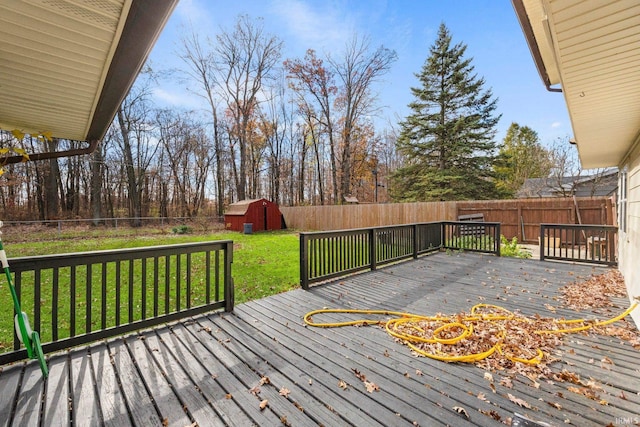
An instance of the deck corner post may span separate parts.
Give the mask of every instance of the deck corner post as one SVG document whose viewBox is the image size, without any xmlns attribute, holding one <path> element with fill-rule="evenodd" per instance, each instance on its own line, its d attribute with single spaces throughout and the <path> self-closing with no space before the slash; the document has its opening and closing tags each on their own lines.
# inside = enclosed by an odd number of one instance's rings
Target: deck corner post
<svg viewBox="0 0 640 427">
<path fill-rule="evenodd" d="M 499 258 L 501 255 L 501 224 L 497 222 L 495 230 L 495 246 L 496 254 Z"/>
<path fill-rule="evenodd" d="M 539 248 L 539 254 L 540 252 L 539 259 L 540 261 L 544 261 L 545 257 L 544 236 L 545 238 L 545 224 L 540 224 Z"/>
<path fill-rule="evenodd" d="M 413 259 L 417 259 L 418 257 L 418 252 L 419 248 L 418 243 L 419 238 L 418 233 L 419 231 L 418 224 L 414 224 L 412 225 L 413 235 Z"/>
<path fill-rule="evenodd" d="M 309 290 L 309 279 L 308 270 L 309 272 L 308 263 L 308 239 L 305 233 L 300 233 L 300 252 L 300 283 L 303 290 Z"/>
</svg>

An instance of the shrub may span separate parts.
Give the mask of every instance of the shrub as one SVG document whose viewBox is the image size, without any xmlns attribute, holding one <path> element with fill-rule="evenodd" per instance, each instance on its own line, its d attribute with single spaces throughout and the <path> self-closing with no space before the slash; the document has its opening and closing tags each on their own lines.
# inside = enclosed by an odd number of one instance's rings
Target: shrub
<svg viewBox="0 0 640 427">
<path fill-rule="evenodd" d="M 501 256 L 521 258 L 531 258 L 531 253 L 527 251 L 522 249 L 518 244 L 517 237 L 514 236 L 510 241 L 503 235 L 501 235 Z"/>
<path fill-rule="evenodd" d="M 171 231 L 175 234 L 191 234 L 193 231 L 194 230 L 190 227 L 186 225 L 179 225 L 181 226 L 174 227 Z"/>
</svg>

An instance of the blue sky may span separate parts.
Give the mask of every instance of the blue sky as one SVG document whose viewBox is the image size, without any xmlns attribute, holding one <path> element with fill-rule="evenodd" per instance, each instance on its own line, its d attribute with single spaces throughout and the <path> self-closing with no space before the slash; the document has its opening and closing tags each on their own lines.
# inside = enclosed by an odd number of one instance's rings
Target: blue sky
<svg viewBox="0 0 640 427">
<path fill-rule="evenodd" d="M 558 138 L 564 139 L 572 136 L 570 122 L 562 94 L 547 92 L 538 74 L 510 1 L 506 0 L 196 0 L 181 0 L 149 57 L 156 68 L 181 66 L 180 60 L 176 58 L 180 37 L 192 28 L 202 36 L 212 38 L 223 29 L 231 30 L 239 14 L 246 14 L 253 18 L 263 18 L 266 32 L 284 40 L 283 58 L 302 58 L 310 47 L 320 53 L 339 54 L 345 43 L 354 33 L 369 36 L 374 47 L 382 45 L 397 52 L 398 58 L 390 72 L 376 88 L 383 108 L 381 122 L 395 122 L 409 114 L 408 103 L 412 101 L 410 87 L 419 86 L 416 77 L 428 55 L 428 49 L 435 41 L 440 23 L 444 22 L 451 31 L 454 43 L 462 42 L 467 45 L 467 57 L 472 57 L 476 73 L 486 79 L 486 85 L 498 98 L 498 113 L 502 114 L 496 137 L 500 142 L 512 121 L 528 126 L 537 131 L 543 144 L 548 145 Z M 156 93 L 158 99 L 176 107 L 198 108 L 197 98 L 175 83 L 165 82 Z"/>
</svg>

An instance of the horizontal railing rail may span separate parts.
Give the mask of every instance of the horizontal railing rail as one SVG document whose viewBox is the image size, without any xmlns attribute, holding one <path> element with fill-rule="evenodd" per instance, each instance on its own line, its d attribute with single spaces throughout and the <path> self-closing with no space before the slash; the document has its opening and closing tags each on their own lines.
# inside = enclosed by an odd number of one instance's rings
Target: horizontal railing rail
<svg viewBox="0 0 640 427">
<path fill-rule="evenodd" d="M 230 240 L 139 248 L 27 257 L 10 259 L 9 263 L 23 311 L 27 313 L 33 330 L 39 331 L 45 353 L 95 341 L 216 309 L 233 310 L 234 293 L 231 269 L 233 258 L 233 244 Z M 27 358 L 26 349 L 20 349 L 20 343 L 14 329 L 13 312 L 8 292 L 0 292 L 1 306 L 6 308 L 0 312 L 0 344 L 5 344 L 5 352 L 0 348 L 0 365 Z M 13 336 L 12 348 L 7 351 L 7 337 Z"/>
<path fill-rule="evenodd" d="M 365 270 L 375 270 L 377 266 L 411 258 L 416 258 L 422 254 L 445 249 L 478 251 L 500 255 L 500 225 L 496 223 L 474 222 L 432 222 L 426 223 L 321 232 L 300 233 L 300 269 L 301 285 L 303 289 L 309 289 L 309 284 Z"/>
<path fill-rule="evenodd" d="M 547 259 L 591 263 L 613 266 L 617 266 L 617 238 L 618 228 L 614 226 L 561 224 L 541 224 L 539 240 L 540 252 L 540 260 Z"/>
</svg>

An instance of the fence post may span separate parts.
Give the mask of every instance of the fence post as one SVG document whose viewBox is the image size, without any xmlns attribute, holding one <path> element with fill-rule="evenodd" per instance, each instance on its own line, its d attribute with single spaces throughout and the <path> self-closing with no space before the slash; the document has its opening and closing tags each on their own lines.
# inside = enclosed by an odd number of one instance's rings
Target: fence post
<svg viewBox="0 0 640 427">
<path fill-rule="evenodd" d="M 495 244 L 496 254 L 499 258 L 501 255 L 501 223 L 497 223 L 495 230 Z"/>
<path fill-rule="evenodd" d="M 304 233 L 300 233 L 300 281 L 302 289 L 307 290 L 309 289 L 308 264 L 308 241 L 307 237 Z"/>
<path fill-rule="evenodd" d="M 225 246 L 225 250 L 224 275 L 225 281 L 224 285 L 225 303 L 225 312 L 232 312 L 234 307 L 234 299 L 235 295 L 234 290 L 234 284 L 232 276 L 233 250 L 233 242 L 227 242 Z"/>
</svg>

